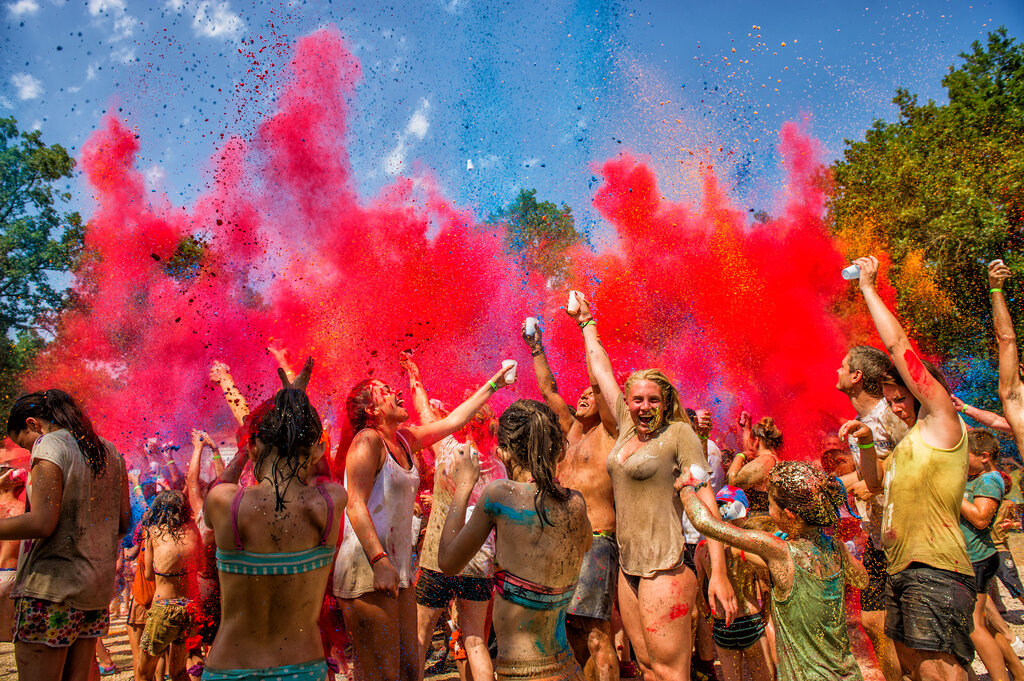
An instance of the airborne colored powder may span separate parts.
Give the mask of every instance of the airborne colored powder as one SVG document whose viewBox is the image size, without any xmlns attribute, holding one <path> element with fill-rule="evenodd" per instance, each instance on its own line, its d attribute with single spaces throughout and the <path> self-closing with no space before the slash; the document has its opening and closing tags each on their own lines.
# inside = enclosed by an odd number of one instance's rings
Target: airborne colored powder
<svg viewBox="0 0 1024 681">
<path fill-rule="evenodd" d="M 30 385 L 66 387 L 82 400 L 101 432 L 128 453 L 152 433 L 184 441 L 191 427 L 222 431 L 231 422 L 222 395 L 206 378 L 212 361 L 226 361 L 251 407 L 270 395 L 277 381 L 270 343 L 287 348 L 297 365 L 309 354 L 317 360 L 310 391 L 315 404 L 339 426 L 348 390 L 369 373 L 405 390 L 396 354 L 411 347 L 431 395 L 452 404 L 489 377 L 506 357 L 520 360 L 520 382 L 496 400 L 499 409 L 514 397 L 537 397 L 529 353 L 519 336 L 522 318 L 538 315 L 565 398 L 572 404 L 586 381 L 580 332 L 560 310 L 566 291 L 548 289 L 540 276 L 522 271 L 505 251 L 497 228 L 477 224 L 469 211 L 453 206 L 427 179 L 400 179 L 368 201 L 358 196 L 345 144 L 348 103 L 362 74 L 337 30 L 325 28 L 297 41 L 273 114 L 248 138 L 227 139 L 211 160 L 212 185 L 189 211 L 173 208 L 165 197 L 154 200 L 134 166 L 139 143 L 125 123 L 109 116 L 84 147 L 81 162 L 98 204 L 87 229 L 88 263 L 74 285 L 82 306 L 63 318 L 58 338 L 41 360 Z M 625 155 L 604 163 L 595 205 L 618 235 L 618 247 L 598 255 L 582 247 L 571 253 L 571 284 L 592 299 L 601 335 L 618 373 L 658 365 L 677 381 L 687 406 L 712 406 L 721 431 L 743 405 L 758 417 L 771 414 L 785 432 L 787 457 L 815 456 L 821 427 L 833 431 L 851 408 L 833 384 L 849 338 L 863 336 L 869 327 L 863 314 L 841 316 L 835 311 L 849 288 L 838 275 L 844 263 L 823 222 L 826 188 L 815 142 L 788 124 L 780 135 L 789 180 L 779 217 L 753 227 L 710 171 L 705 179 L 700 207 L 662 199 L 655 176 L 642 160 Z M 188 235 L 205 242 L 202 265 L 188 277 L 171 277 L 168 261 Z"/>
</svg>

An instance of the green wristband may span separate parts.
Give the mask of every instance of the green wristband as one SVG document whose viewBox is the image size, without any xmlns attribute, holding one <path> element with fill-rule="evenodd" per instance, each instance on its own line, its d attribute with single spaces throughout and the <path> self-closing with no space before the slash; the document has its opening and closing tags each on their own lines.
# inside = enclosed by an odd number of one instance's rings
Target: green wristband
<svg viewBox="0 0 1024 681">
<path fill-rule="evenodd" d="M 863 450 L 870 449 L 874 447 L 874 443 L 872 442 L 870 443 L 859 443 L 857 444 L 858 448 L 862 449 Z"/>
<path fill-rule="evenodd" d="M 586 328 L 587 326 L 592 325 L 596 325 L 596 321 L 593 319 L 591 319 L 586 322 L 580 325 L 581 330 Z"/>
<path fill-rule="evenodd" d="M 1001 293 L 1003 289 L 999 288 L 993 288 L 991 289 L 990 290 L 990 294 L 993 293 Z"/>
<path fill-rule="evenodd" d="M 487 381 L 488 386 L 493 390 L 491 391 L 497 392 L 498 390 L 498 386 L 491 380 Z"/>
</svg>

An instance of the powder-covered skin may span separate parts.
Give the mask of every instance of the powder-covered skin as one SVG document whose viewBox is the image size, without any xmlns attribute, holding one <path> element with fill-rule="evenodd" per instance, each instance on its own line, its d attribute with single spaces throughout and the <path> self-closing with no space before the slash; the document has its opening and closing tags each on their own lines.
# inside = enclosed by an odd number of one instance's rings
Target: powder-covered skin
<svg viewBox="0 0 1024 681">
<path fill-rule="evenodd" d="M 624 461 L 620 458 L 622 449 L 637 433 L 624 398 L 621 394 L 616 403 L 620 435 L 608 458 L 607 467 L 612 479 L 616 510 L 617 540 L 620 552 L 620 567 L 626 574 L 649 577 L 658 571 L 675 567 L 681 563 L 685 542 L 682 530 L 682 506 L 674 486 L 680 471 L 687 471 L 692 463 L 710 471 L 697 435 L 687 423 L 672 422 L 652 439 L 641 444 Z"/>
</svg>

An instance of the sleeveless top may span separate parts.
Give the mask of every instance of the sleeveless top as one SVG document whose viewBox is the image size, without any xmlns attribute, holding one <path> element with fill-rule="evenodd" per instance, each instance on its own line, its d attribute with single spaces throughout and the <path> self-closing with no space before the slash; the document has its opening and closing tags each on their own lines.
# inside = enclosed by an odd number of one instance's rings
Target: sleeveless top
<svg viewBox="0 0 1024 681">
<path fill-rule="evenodd" d="M 414 506 L 419 484 L 419 474 L 411 449 L 400 432 L 397 439 L 408 455 L 412 466 L 409 471 L 400 466 L 385 443 L 387 454 L 384 464 L 376 476 L 367 503 L 367 508 L 379 540 L 391 563 L 398 572 L 400 589 L 411 585 L 413 574 L 413 534 L 412 525 Z M 373 591 L 373 571 L 365 552 L 350 522 L 346 522 L 342 542 L 334 568 L 333 591 L 337 597 L 352 599 Z"/>
<path fill-rule="evenodd" d="M 896 574 L 915 562 L 973 577 L 974 571 L 967 553 L 965 540 L 959 524 L 960 511 L 968 476 L 967 430 L 961 419 L 962 438 L 954 449 L 940 449 L 927 444 L 921 436 L 919 424 L 914 425 L 888 458 L 884 480 L 882 531 L 882 546 L 888 560 L 888 574 Z"/>
<path fill-rule="evenodd" d="M 328 512 L 327 519 L 319 545 L 306 550 L 291 552 L 252 552 L 244 550 L 238 527 L 238 512 L 245 489 L 245 485 L 239 485 L 231 506 L 231 521 L 235 546 L 235 550 L 216 549 L 216 562 L 219 572 L 258 576 L 295 575 L 328 566 L 333 558 L 334 547 L 326 544 L 333 524 L 334 512 L 334 504 L 329 494 L 320 486 L 315 487 L 327 504 Z"/>
<path fill-rule="evenodd" d="M 797 559 L 800 552 L 790 541 L 786 543 L 794 563 L 794 580 L 790 595 L 784 600 L 777 599 L 773 585 L 771 591 L 773 618 L 775 622 L 778 665 L 777 681 L 831 681 L 862 678 L 859 666 L 852 654 L 848 634 L 844 596 L 844 580 L 841 560 L 836 572 L 825 579 L 813 574 L 802 567 Z M 838 551 L 832 538 L 832 550 Z"/>
</svg>

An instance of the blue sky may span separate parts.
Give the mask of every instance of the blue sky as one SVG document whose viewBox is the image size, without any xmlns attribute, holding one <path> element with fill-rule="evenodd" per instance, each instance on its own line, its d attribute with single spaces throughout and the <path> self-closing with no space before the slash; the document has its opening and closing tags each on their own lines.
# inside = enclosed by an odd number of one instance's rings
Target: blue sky
<svg viewBox="0 0 1024 681">
<path fill-rule="evenodd" d="M 23 127 L 41 127 L 46 142 L 59 142 L 75 153 L 106 112 L 114 110 L 139 132 L 142 148 L 139 166 L 154 189 L 166 191 L 174 204 L 188 207 L 207 182 L 204 171 L 221 133 L 244 133 L 273 107 L 273 72 L 258 94 L 239 48 L 260 49 L 280 66 L 291 42 L 318 27 L 336 23 L 363 65 L 363 78 L 353 101 L 349 146 L 362 193 L 369 197 L 397 175 L 430 171 L 450 198 L 485 215 L 510 200 L 521 187 L 537 188 L 539 197 L 572 204 L 582 230 L 601 230 L 589 203 L 595 186 L 594 165 L 626 149 L 651 158 L 667 195 L 697 198 L 691 151 L 706 150 L 742 205 L 772 209 L 784 184 L 775 149 L 780 124 L 808 117 L 808 130 L 820 139 L 827 159 L 840 155 L 844 138 L 859 138 L 874 119 L 894 116 L 890 99 L 898 86 L 942 101 L 941 79 L 957 54 L 1001 24 L 1018 40 L 1024 38 L 1024 4 L 1018 0 L 991 2 L 662 2 L 488 2 L 477 0 L 246 2 L 239 0 L 0 0 L 3 31 L 0 65 L 0 116 L 14 115 Z M 73 181 L 74 206 L 89 213 L 89 187 Z"/>
</svg>

